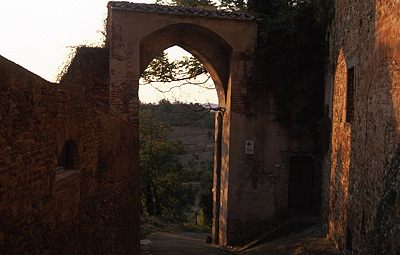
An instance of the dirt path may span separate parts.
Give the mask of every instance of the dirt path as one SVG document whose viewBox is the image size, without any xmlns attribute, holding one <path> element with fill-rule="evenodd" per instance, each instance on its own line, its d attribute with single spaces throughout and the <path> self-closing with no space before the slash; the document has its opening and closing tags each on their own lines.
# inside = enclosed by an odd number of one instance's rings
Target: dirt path
<svg viewBox="0 0 400 255">
<path fill-rule="evenodd" d="M 228 251 L 221 249 L 216 245 L 210 244 L 206 244 L 206 238 L 208 234 L 196 233 L 165 233 L 161 232 L 152 234 L 146 240 L 142 240 L 142 255 L 221 255 L 225 254 L 256 255 L 317 255 L 338 255 L 340 254 L 330 242 L 326 239 L 325 235 L 322 231 L 320 225 L 316 224 L 283 237 L 264 242 L 260 241 L 251 246 L 240 248 L 234 248 Z"/>
<path fill-rule="evenodd" d="M 288 236 L 269 241 L 263 244 L 259 244 L 254 247 L 240 252 L 241 255 L 263 255 L 267 254 L 280 255 L 338 255 L 340 254 L 336 249 L 334 245 L 328 240 L 319 225 L 314 225 L 301 231 L 292 233 Z"/>
<path fill-rule="evenodd" d="M 206 244 L 206 238 L 208 234 L 198 233 L 166 233 L 160 232 L 151 234 L 146 240 L 142 240 L 141 243 L 142 255 L 218 255 L 227 254 L 223 250 L 219 249 L 217 245 L 210 244 Z"/>
</svg>

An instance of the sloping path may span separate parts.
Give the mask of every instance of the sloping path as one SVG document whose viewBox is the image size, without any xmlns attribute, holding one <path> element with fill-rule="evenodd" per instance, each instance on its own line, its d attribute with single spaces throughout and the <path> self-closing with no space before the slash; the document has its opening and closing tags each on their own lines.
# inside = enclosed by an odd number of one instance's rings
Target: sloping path
<svg viewBox="0 0 400 255">
<path fill-rule="evenodd" d="M 264 255 L 268 254 L 275 255 L 302 255 L 306 254 L 313 255 L 338 255 L 340 254 L 332 243 L 327 239 L 320 226 L 321 225 L 314 225 L 301 231 L 292 233 L 288 236 L 272 240 L 263 244 L 260 244 L 252 248 L 240 252 L 241 255 Z"/>
<path fill-rule="evenodd" d="M 228 254 L 219 249 L 217 245 L 210 244 L 206 244 L 206 239 L 208 234 L 198 233 L 172 233 L 158 232 L 150 235 L 147 240 L 142 240 L 141 243 L 142 255 L 217 255 Z"/>
<path fill-rule="evenodd" d="M 206 244 L 206 238 L 208 234 L 194 233 L 166 233 L 162 232 L 151 234 L 146 240 L 142 240 L 142 255 L 226 255 L 230 254 L 251 255 L 302 255 L 307 254 L 318 255 L 338 255 L 340 254 L 329 240 L 327 240 L 318 223 L 305 229 L 292 233 L 287 236 L 264 242 L 259 242 L 255 245 L 244 249 L 237 248 L 230 251 L 220 249 L 218 245 Z"/>
</svg>

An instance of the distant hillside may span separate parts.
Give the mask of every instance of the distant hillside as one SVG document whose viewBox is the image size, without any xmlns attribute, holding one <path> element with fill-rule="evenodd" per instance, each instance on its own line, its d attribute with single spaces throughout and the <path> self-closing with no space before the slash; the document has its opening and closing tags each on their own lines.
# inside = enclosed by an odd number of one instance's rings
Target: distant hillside
<svg viewBox="0 0 400 255">
<path fill-rule="evenodd" d="M 198 127 L 210 129 L 214 129 L 214 113 L 210 112 L 208 108 L 198 103 L 194 104 L 192 103 L 188 104 L 180 102 L 176 102 L 172 103 L 166 100 L 162 100 L 157 104 L 140 104 L 140 110 L 150 110 L 158 114 L 159 120 L 172 126 L 185 126 Z"/>
<path fill-rule="evenodd" d="M 199 170 L 204 170 L 213 162 L 214 142 L 214 133 L 215 113 L 210 111 L 207 107 L 199 104 L 187 104 L 179 102 L 172 103 L 163 99 L 157 104 L 140 104 L 140 110 L 149 110 L 156 113 L 159 121 L 162 121 L 170 126 L 172 130 L 169 137 L 170 140 L 180 139 L 185 147 L 185 153 L 180 156 L 182 163 L 186 163 L 193 159 L 197 161 Z"/>
</svg>

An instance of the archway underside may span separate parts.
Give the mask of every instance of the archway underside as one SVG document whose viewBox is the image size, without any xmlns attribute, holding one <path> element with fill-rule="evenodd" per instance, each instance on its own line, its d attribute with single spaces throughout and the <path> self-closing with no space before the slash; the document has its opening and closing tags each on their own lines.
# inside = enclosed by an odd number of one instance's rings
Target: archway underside
<svg viewBox="0 0 400 255">
<path fill-rule="evenodd" d="M 174 24 L 158 30 L 145 37 L 140 43 L 140 72 L 142 73 L 153 58 L 162 51 L 170 47 L 177 45 L 190 53 L 200 61 L 209 73 L 215 84 L 220 104 L 225 105 L 226 93 L 228 86 L 230 75 L 230 70 L 232 51 L 232 47 L 223 39 L 211 31 L 198 25 L 186 24 Z"/>
</svg>

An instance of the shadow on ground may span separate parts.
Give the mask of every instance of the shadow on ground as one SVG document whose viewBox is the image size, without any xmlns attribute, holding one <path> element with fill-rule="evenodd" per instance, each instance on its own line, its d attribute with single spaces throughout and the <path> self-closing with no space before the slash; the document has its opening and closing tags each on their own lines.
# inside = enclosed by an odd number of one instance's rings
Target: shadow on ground
<svg viewBox="0 0 400 255">
<path fill-rule="evenodd" d="M 326 237 L 319 223 L 297 225 L 294 222 L 285 224 L 261 238 L 244 247 L 221 247 L 211 244 L 206 244 L 206 238 L 208 234 L 202 233 L 170 233 L 160 232 L 149 235 L 147 239 L 141 241 L 142 255 L 198 255 L 219 255 L 223 254 L 264 255 L 268 254 L 275 255 L 300 255 L 304 254 L 311 255 L 321 254 L 328 255 L 336 255 L 340 254 L 335 247 Z"/>
<path fill-rule="evenodd" d="M 157 232 L 159 233 L 154 233 L 148 236 L 148 239 L 141 241 L 142 255 L 206 255 L 210 255 L 233 254 L 231 253 L 220 249 L 218 245 L 206 244 L 206 239 L 208 234 L 200 233 L 173 233 Z"/>
</svg>

